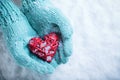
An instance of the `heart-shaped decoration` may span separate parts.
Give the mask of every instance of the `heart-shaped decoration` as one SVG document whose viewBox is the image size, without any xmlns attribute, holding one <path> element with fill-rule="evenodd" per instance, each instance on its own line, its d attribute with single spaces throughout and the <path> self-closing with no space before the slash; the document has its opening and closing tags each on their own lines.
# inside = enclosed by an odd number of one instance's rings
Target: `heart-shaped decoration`
<svg viewBox="0 0 120 80">
<path fill-rule="evenodd" d="M 59 43 L 59 38 L 57 34 L 52 32 L 52 33 L 49 34 L 44 36 L 44 40 L 43 40 L 39 37 L 35 37 L 30 40 L 28 46 L 29 44 L 29 48 L 31 52 L 35 54 L 42 59 L 48 62 L 51 62 L 57 50 Z"/>
</svg>

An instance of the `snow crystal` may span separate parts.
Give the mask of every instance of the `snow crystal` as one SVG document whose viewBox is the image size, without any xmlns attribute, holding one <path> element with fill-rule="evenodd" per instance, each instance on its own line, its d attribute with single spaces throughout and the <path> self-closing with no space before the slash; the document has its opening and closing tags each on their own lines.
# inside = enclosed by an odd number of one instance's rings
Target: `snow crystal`
<svg viewBox="0 0 120 80">
<path fill-rule="evenodd" d="M 41 45 L 39 46 L 44 47 L 46 46 L 46 42 L 42 43 L 41 44 Z"/>
<path fill-rule="evenodd" d="M 47 57 L 47 61 L 49 61 L 53 58 L 50 56 L 49 56 Z"/>
<path fill-rule="evenodd" d="M 48 52 L 51 47 L 50 46 L 46 46 L 45 49 L 45 53 L 49 53 Z"/>
</svg>

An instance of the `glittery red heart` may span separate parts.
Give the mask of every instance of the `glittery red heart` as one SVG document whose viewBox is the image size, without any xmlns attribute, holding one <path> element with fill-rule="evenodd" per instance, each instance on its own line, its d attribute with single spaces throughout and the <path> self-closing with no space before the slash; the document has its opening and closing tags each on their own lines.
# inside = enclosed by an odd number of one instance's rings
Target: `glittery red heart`
<svg viewBox="0 0 120 80">
<path fill-rule="evenodd" d="M 28 46 L 29 44 L 29 48 L 31 52 L 35 54 L 40 58 L 48 62 L 51 62 L 57 50 L 59 43 L 59 39 L 58 35 L 54 33 L 50 33 L 50 34 L 44 36 L 44 40 L 43 40 L 39 37 L 35 37 L 30 40 Z"/>
</svg>

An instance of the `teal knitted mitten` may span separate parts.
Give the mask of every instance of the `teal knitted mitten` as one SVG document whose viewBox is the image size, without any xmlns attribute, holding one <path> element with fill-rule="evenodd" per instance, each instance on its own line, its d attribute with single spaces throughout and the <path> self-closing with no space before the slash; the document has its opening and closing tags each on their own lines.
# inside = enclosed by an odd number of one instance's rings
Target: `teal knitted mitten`
<svg viewBox="0 0 120 80">
<path fill-rule="evenodd" d="M 57 54 L 55 55 L 55 59 L 59 65 L 61 63 L 66 63 L 67 61 L 67 57 L 69 57 L 72 53 L 72 42 L 71 37 L 73 32 L 70 24 L 63 14 L 62 15 L 61 11 L 56 8 L 50 1 L 51 0 L 22 0 L 22 12 L 24 13 L 28 20 L 30 24 L 37 33 L 39 36 L 43 36 L 51 32 L 55 32 L 60 34 L 61 35 L 61 39 L 59 47 L 57 51 Z"/>
</svg>

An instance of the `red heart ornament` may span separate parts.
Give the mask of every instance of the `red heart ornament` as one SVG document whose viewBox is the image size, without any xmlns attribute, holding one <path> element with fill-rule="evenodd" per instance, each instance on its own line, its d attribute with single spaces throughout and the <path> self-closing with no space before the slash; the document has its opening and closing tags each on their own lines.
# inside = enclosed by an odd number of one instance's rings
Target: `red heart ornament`
<svg viewBox="0 0 120 80">
<path fill-rule="evenodd" d="M 52 33 L 49 34 L 44 36 L 44 40 L 43 40 L 39 37 L 35 37 L 30 40 L 28 46 L 29 44 L 29 48 L 31 52 L 35 54 L 42 59 L 48 62 L 51 62 L 57 50 L 59 43 L 59 39 L 58 35 L 52 32 Z"/>
</svg>

